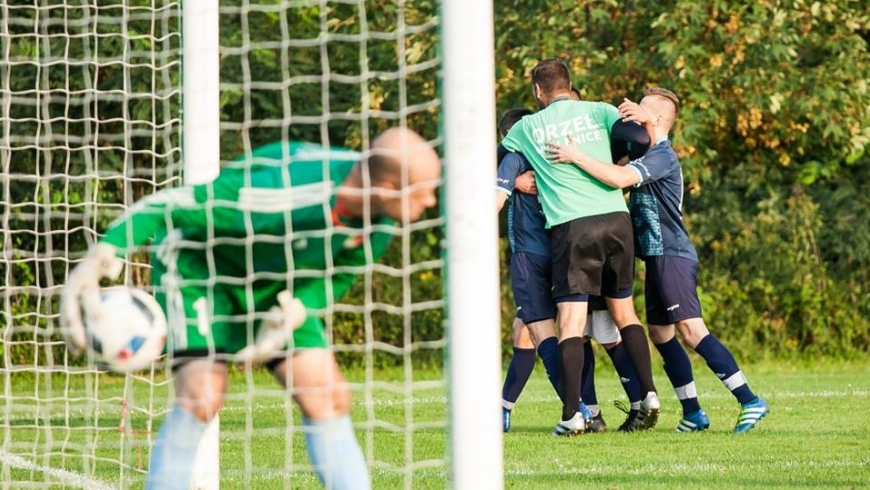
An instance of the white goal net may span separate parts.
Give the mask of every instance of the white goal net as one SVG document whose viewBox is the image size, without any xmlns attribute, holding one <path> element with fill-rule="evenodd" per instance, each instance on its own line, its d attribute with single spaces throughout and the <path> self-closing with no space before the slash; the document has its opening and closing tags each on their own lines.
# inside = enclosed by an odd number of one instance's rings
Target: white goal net
<svg viewBox="0 0 870 490">
<path fill-rule="evenodd" d="M 144 196 L 194 177 L 182 171 L 183 125 L 202 114 L 182 112 L 185 93 L 181 2 L 166 0 L 3 0 L 0 4 L 0 278 L 0 381 L 4 393 L 0 405 L 0 488 L 142 488 L 155 431 L 172 402 L 171 373 L 162 362 L 149 371 L 125 376 L 103 372 L 83 359 L 69 357 L 58 332 L 58 296 L 68 274 L 111 221 Z M 408 126 L 423 134 L 441 152 L 449 153 L 442 130 L 440 22 L 437 3 L 369 0 L 222 0 L 219 4 L 219 58 L 220 160 L 226 162 L 269 142 L 299 140 L 364 150 L 376 133 L 390 126 Z M 442 487 L 450 481 L 448 372 L 442 365 L 449 343 L 443 320 L 443 214 L 435 212 L 401 232 L 379 265 L 366 272 L 346 298 L 326 312 L 326 326 L 355 393 L 352 418 L 376 488 Z M 249 373 L 234 372 L 220 423 L 220 488 L 318 488 L 305 454 L 298 411 L 267 373 L 257 370 Z M 130 255 L 122 282 L 149 289 L 150 270 L 147 252 Z M 484 367 L 466 375 L 471 382 L 478 372 L 498 375 L 486 354 L 498 345 L 481 348 Z M 494 340 L 493 331 L 480 323 L 463 327 L 479 329 Z M 481 132 L 494 142 L 494 120 Z M 476 226 L 474 209 L 466 214 L 466 225 Z M 476 112 L 492 120 L 492 108 Z M 491 58 L 491 38 L 482 38 Z M 497 312 L 480 316 L 484 325 Z M 476 261 L 474 249 L 463 260 Z M 500 459 L 500 438 L 493 454 Z M 486 293 L 477 303 L 486 306 Z"/>
</svg>

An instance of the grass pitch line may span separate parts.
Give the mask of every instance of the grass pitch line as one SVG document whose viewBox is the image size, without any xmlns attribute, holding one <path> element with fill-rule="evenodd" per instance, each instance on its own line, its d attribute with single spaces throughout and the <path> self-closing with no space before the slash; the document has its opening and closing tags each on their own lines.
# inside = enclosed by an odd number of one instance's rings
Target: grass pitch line
<svg viewBox="0 0 870 490">
<path fill-rule="evenodd" d="M 12 454 L 0 449 L 0 461 L 13 468 L 30 471 L 37 471 L 51 476 L 59 480 L 65 484 L 88 490 L 117 490 L 116 487 L 109 486 L 105 482 L 91 478 L 85 476 L 77 473 L 62 469 L 39 465 L 28 460 L 18 455 Z"/>
</svg>

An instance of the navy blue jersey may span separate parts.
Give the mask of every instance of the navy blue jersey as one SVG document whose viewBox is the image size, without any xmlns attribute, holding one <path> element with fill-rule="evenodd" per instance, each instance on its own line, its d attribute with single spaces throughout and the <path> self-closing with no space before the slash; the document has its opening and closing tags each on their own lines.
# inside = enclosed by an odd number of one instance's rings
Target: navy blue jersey
<svg viewBox="0 0 870 490">
<path fill-rule="evenodd" d="M 507 153 L 499 164 L 497 172 L 497 189 L 509 194 L 508 207 L 508 233 L 512 252 L 527 252 L 549 257 L 551 255 L 550 232 L 546 227 L 546 221 L 541 204 L 537 196 L 514 192 L 516 177 L 532 169 L 531 165 L 521 153 Z"/>
<path fill-rule="evenodd" d="M 631 189 L 629 207 L 634 229 L 636 255 L 641 258 L 660 256 L 679 256 L 697 261 L 697 255 L 684 223 L 681 210 L 683 195 L 683 177 L 679 159 L 669 140 L 665 139 L 650 148 L 644 156 L 629 163 L 641 176 L 641 181 Z"/>
</svg>

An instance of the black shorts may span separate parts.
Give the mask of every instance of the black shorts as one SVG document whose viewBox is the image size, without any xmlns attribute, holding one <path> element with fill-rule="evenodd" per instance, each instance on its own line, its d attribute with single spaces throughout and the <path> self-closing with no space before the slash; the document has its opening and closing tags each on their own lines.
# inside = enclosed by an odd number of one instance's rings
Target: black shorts
<svg viewBox="0 0 870 490">
<path fill-rule="evenodd" d="M 645 289 L 645 296 L 647 320 L 650 325 L 668 325 L 684 319 L 702 318 L 701 307 L 697 291 L 698 262 L 694 260 L 675 256 L 658 256 L 645 259 L 646 268 Z"/>
<path fill-rule="evenodd" d="M 555 318 L 556 314 L 552 293 L 552 284 L 551 280 L 552 266 L 551 258 L 537 254 L 524 252 L 516 252 L 511 255 L 510 273 L 512 289 L 517 310 L 516 316 L 527 324 L 538 321 Z"/>
<path fill-rule="evenodd" d="M 631 290 L 634 282 L 634 245 L 632 228 L 629 212 L 616 212 L 607 214 L 580 218 L 553 227 L 551 240 L 553 253 L 553 295 L 557 298 L 564 296 L 580 294 L 615 296 L 626 290 Z"/>
</svg>

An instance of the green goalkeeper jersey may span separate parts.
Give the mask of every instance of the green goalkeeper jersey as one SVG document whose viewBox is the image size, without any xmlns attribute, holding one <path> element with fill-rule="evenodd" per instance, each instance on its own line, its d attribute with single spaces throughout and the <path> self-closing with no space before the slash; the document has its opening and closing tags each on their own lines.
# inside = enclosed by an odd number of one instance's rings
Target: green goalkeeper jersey
<svg viewBox="0 0 870 490">
<path fill-rule="evenodd" d="M 295 142 L 279 142 L 264 146 L 224 168 L 214 181 L 207 184 L 163 190 L 139 201 L 123 216 L 111 224 L 102 240 L 125 252 L 153 240 L 155 254 L 165 260 L 167 249 L 182 255 L 184 264 L 197 263 L 199 271 L 188 266 L 178 272 L 184 279 L 211 279 L 228 284 L 243 284 L 238 279 L 254 282 L 284 283 L 308 308 L 323 308 L 331 298 L 339 298 L 352 284 L 354 277 L 383 254 L 396 227 L 395 222 L 386 218 L 345 218 L 336 207 L 336 190 L 361 155 L 348 149 Z"/>
</svg>

